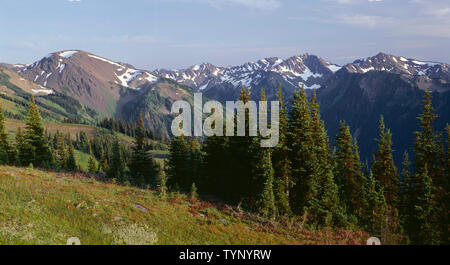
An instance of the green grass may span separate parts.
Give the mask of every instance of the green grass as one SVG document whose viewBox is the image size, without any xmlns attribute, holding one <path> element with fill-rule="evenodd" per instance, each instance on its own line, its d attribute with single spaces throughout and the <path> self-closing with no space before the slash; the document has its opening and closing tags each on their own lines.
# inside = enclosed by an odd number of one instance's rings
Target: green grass
<svg viewBox="0 0 450 265">
<path fill-rule="evenodd" d="M 83 171 L 87 172 L 88 170 L 88 163 L 90 155 L 78 150 L 75 150 L 75 158 L 78 166 L 79 165 Z M 98 167 L 98 161 L 96 160 L 95 159 L 96 167 Z"/>
<path fill-rule="evenodd" d="M 88 178 L 83 175 L 48 172 L 24 168 L 6 167 L 0 166 L 0 244 L 66 244 L 68 238 L 78 237 L 83 245 L 122 244 L 179 244 L 184 245 L 201 244 L 360 244 L 367 240 L 366 234 L 327 230 L 315 231 L 308 231 L 301 228 L 298 224 L 284 225 L 255 217 L 232 208 L 199 201 L 190 201 L 184 195 L 172 194 L 166 199 L 159 198 L 156 191 L 146 190 L 100 182 L 93 178 Z"/>
</svg>

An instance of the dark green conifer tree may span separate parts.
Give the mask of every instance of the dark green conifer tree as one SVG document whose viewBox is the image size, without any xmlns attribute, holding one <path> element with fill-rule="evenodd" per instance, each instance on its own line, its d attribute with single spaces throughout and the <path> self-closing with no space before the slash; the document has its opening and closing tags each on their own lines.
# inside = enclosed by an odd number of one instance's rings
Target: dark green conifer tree
<svg viewBox="0 0 450 265">
<path fill-rule="evenodd" d="M 89 153 L 88 168 L 88 172 L 92 174 L 95 174 L 97 172 L 97 168 L 94 156 L 92 150 L 92 146 L 90 142 L 89 144 Z"/>
<path fill-rule="evenodd" d="M 383 187 L 379 183 L 373 176 L 370 171 L 364 183 L 364 194 L 362 200 L 364 204 L 363 210 L 364 210 L 363 218 L 361 223 L 363 224 L 367 231 L 371 232 L 372 235 L 381 238 L 384 242 L 386 235 L 386 220 L 387 204 L 384 195 Z"/>
<path fill-rule="evenodd" d="M 227 156 L 229 150 L 228 145 L 228 138 L 219 136 L 209 136 L 204 142 L 203 150 L 205 154 L 204 157 L 204 174 L 203 172 L 204 180 L 200 184 L 200 189 L 208 192 L 223 199 L 227 199 L 232 190 L 232 183 L 230 183 L 230 177 L 229 173 L 230 171 Z"/>
<path fill-rule="evenodd" d="M 133 179 L 135 183 L 143 185 L 151 185 L 156 188 L 157 180 L 156 182 L 157 174 L 157 167 L 156 163 L 153 159 L 148 152 L 148 146 L 145 139 L 146 138 L 144 125 L 142 115 L 140 115 L 134 143 L 133 152 L 130 165 L 129 164 L 131 178 Z"/>
<path fill-rule="evenodd" d="M 179 137 L 174 137 L 171 142 L 170 149 L 168 164 L 167 172 L 168 180 L 168 186 L 173 189 L 178 188 L 184 192 L 189 192 L 190 185 L 193 184 L 186 181 L 192 178 L 188 174 L 190 165 L 189 164 L 189 146 L 186 141 L 184 135 Z"/>
<path fill-rule="evenodd" d="M 402 165 L 401 182 L 400 188 L 399 211 L 402 225 L 405 229 L 408 225 L 408 222 L 411 216 L 410 215 L 413 206 L 412 189 L 413 189 L 410 168 L 411 164 L 409 160 L 409 156 L 408 152 L 404 152 Z"/>
<path fill-rule="evenodd" d="M 393 160 L 392 151 L 392 143 L 391 139 L 392 135 L 389 129 L 386 131 L 384 120 L 383 116 L 381 116 L 379 128 L 378 150 L 376 151 L 375 156 L 376 159 L 373 163 L 372 168 L 372 172 L 375 178 L 382 186 L 385 193 L 384 195 L 387 203 L 394 208 L 398 207 L 399 181 L 397 171 Z"/>
<path fill-rule="evenodd" d="M 313 222 L 323 225 L 340 225 L 344 224 L 344 209 L 340 206 L 338 188 L 334 179 L 333 169 L 331 159 L 331 151 L 329 145 L 329 140 L 326 132 L 324 123 L 320 118 L 320 107 L 314 90 L 310 105 L 312 118 L 311 127 L 312 125 L 313 150 L 316 160 L 312 170 L 313 176 L 311 179 L 310 188 L 312 191 L 312 196 L 310 200 L 307 204 L 309 214 L 313 217 Z"/>
<path fill-rule="evenodd" d="M 286 105 L 283 99 L 283 95 L 281 85 L 277 98 L 279 102 L 280 113 L 279 118 L 279 144 L 273 149 L 272 158 L 272 162 L 274 170 L 274 188 L 275 204 L 279 215 L 288 215 L 292 214 L 289 203 L 289 196 L 291 184 L 290 169 L 290 162 L 287 141 L 288 118 Z"/>
<path fill-rule="evenodd" d="M 362 176 L 361 171 L 361 164 L 356 162 L 359 158 L 359 155 L 356 142 L 352 142 L 352 136 L 350 132 L 350 128 L 343 122 L 340 123 L 339 133 L 336 138 L 336 149 L 334 157 L 335 157 L 334 161 L 335 167 L 334 173 L 339 190 L 340 200 L 345 207 L 347 212 L 355 217 L 359 218 L 361 217 L 363 186 L 365 181 Z"/>
<path fill-rule="evenodd" d="M 289 114 L 287 140 L 287 144 L 289 151 L 289 157 L 291 161 L 291 173 L 293 185 L 290 195 L 290 203 L 292 211 L 298 215 L 304 215 L 305 207 L 312 197 L 313 195 L 310 184 L 313 177 L 315 177 L 313 170 L 314 165 L 317 160 L 313 148 L 313 141 L 312 120 L 306 94 L 303 86 L 299 91 L 295 92 L 292 102 L 292 108 Z"/>
<path fill-rule="evenodd" d="M 188 164 L 190 165 L 188 174 L 190 178 L 191 179 L 185 180 L 194 183 L 200 183 L 199 187 L 203 185 L 201 184 L 204 180 L 203 173 L 203 155 L 202 153 L 200 144 L 199 144 L 197 139 L 193 137 L 191 137 L 188 142 L 189 148 L 189 160 Z"/>
<path fill-rule="evenodd" d="M 274 170 L 272 164 L 272 157 L 271 159 L 272 152 L 271 148 L 265 148 L 261 147 L 258 143 L 264 139 L 261 135 L 259 138 L 260 140 L 254 146 L 253 154 L 254 152 L 253 175 L 256 181 L 257 188 L 256 195 L 256 209 L 258 213 L 264 216 L 269 217 L 275 217 L 277 211 L 276 210 L 274 192 L 273 188 L 274 184 Z M 260 100 L 262 101 L 266 101 L 265 91 L 262 89 Z"/>
<path fill-rule="evenodd" d="M 442 135 L 434 130 L 434 122 L 437 116 L 432 105 L 432 95 L 426 90 L 423 102 L 423 111 L 418 117 L 420 129 L 416 134 L 415 149 L 415 170 L 412 195 L 414 200 L 423 197 L 423 193 L 426 188 L 421 186 L 428 182 L 420 178 L 424 176 L 430 177 L 433 188 L 433 199 L 436 203 L 436 211 L 441 213 L 448 212 L 448 199 L 446 195 L 448 192 L 448 180 L 445 176 L 445 171 L 443 149 L 443 145 L 441 139 Z M 432 226 L 444 237 L 446 233 L 442 231 L 448 231 L 448 214 L 440 214 L 438 218 L 433 219 L 436 223 Z M 420 220 L 416 219 L 408 231 L 413 234 L 420 228 Z M 442 241 L 448 241 L 449 238 L 442 238 Z M 414 206 L 420 204 L 420 202 L 414 202 Z"/>
<path fill-rule="evenodd" d="M 119 141 L 117 139 L 113 142 L 111 154 L 112 152 L 112 156 L 111 161 L 107 174 L 107 178 L 115 179 L 121 182 L 125 182 L 126 180 L 125 169 L 125 165 L 123 160 L 123 156 Z"/>
<path fill-rule="evenodd" d="M 249 117 L 250 113 L 246 109 L 244 118 L 245 126 L 245 136 L 237 136 L 237 126 L 239 117 L 236 114 L 235 121 L 235 137 L 229 137 L 228 144 L 228 151 L 225 159 L 228 165 L 228 174 L 227 179 L 228 185 L 227 190 L 234 191 L 224 195 L 226 200 L 232 203 L 243 203 L 245 207 L 254 208 L 255 206 L 255 196 L 260 190 L 258 186 L 256 186 L 257 182 L 253 175 L 253 167 L 255 164 L 255 147 L 258 138 L 249 136 Z M 245 105 L 250 99 L 250 91 L 243 87 L 241 91 L 240 99 Z"/>
<path fill-rule="evenodd" d="M 447 144 L 446 159 L 446 171 L 447 181 L 450 177 L 450 124 L 447 124 L 446 129 L 447 139 L 446 146 Z M 448 183 L 446 184 L 448 185 Z M 446 187 L 448 188 L 448 186 Z"/>
<path fill-rule="evenodd" d="M 197 200 L 198 196 L 198 193 L 197 188 L 195 184 L 196 183 L 192 183 L 189 194 L 190 195 L 190 199 L 193 201 Z"/>
<path fill-rule="evenodd" d="M 78 167 L 76 161 L 74 150 L 74 146 L 73 146 L 70 133 L 67 134 L 68 150 L 68 157 L 66 165 L 67 170 L 73 172 L 77 171 Z"/>
<path fill-rule="evenodd" d="M 16 144 L 15 149 L 16 147 L 17 157 L 17 164 L 21 166 L 24 166 L 29 165 L 28 161 L 30 161 L 34 158 L 30 156 L 33 154 L 33 150 L 29 143 L 25 141 L 24 135 L 21 127 L 18 127 L 15 138 Z"/>
<path fill-rule="evenodd" d="M 23 155 L 28 158 L 28 161 L 24 161 L 28 164 L 32 163 L 35 167 L 47 167 L 51 164 L 52 160 L 52 156 L 46 135 L 45 136 L 45 131 L 42 125 L 42 119 L 38 108 L 35 101 L 33 96 L 30 101 L 29 106 L 24 136 L 24 140 L 29 147 L 25 151 L 30 153 Z"/>
<path fill-rule="evenodd" d="M 106 173 L 108 170 L 108 163 L 104 149 L 102 147 L 101 152 L 101 159 L 99 165 L 99 173 L 103 173 L 104 172 Z"/>
<path fill-rule="evenodd" d="M 442 221 L 443 225 L 448 224 L 450 220 L 448 212 L 450 211 L 450 187 L 449 183 L 450 175 L 450 124 L 447 124 L 446 129 L 447 140 L 446 143 L 447 148 L 446 153 L 446 173 L 445 177 L 446 181 L 444 184 L 445 196 L 444 194 L 445 199 L 444 208 L 443 214 L 444 213 L 443 219 Z M 442 243 L 446 244 L 450 244 L 450 229 L 446 229 L 444 228 L 443 238 Z"/>
<path fill-rule="evenodd" d="M 6 130 L 4 113 L 2 109 L 0 107 L 0 165 L 3 164 L 8 164 L 10 161 L 9 157 L 11 153 L 11 149 L 8 140 L 8 135 Z"/>
<path fill-rule="evenodd" d="M 422 176 L 419 178 L 422 182 L 419 188 L 419 196 L 414 207 L 414 219 L 418 225 L 418 229 L 412 233 L 411 239 L 413 244 L 417 244 L 432 245 L 439 244 L 440 240 L 440 236 L 439 231 L 436 226 L 436 213 L 436 202 L 434 199 L 432 179 L 428 174 L 428 172 L 426 164 L 423 170 Z"/>
<path fill-rule="evenodd" d="M 159 192 L 159 196 L 164 199 L 165 198 L 166 198 L 168 192 L 167 187 L 167 176 L 165 172 L 165 169 L 161 169 L 159 172 L 159 181 L 158 186 Z"/>
<path fill-rule="evenodd" d="M 67 151 L 65 139 L 64 135 L 58 132 L 57 131 L 56 138 L 57 136 L 56 153 L 56 161 L 59 166 L 60 169 L 67 169 L 67 163 L 68 157 L 69 155 Z"/>
</svg>

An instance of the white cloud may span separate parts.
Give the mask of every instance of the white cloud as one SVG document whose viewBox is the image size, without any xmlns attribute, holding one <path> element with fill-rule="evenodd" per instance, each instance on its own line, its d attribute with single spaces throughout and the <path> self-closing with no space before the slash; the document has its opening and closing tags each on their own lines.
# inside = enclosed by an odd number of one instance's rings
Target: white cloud
<svg viewBox="0 0 450 265">
<path fill-rule="evenodd" d="M 372 28 L 377 26 L 381 26 L 392 23 L 393 19 L 389 17 L 366 15 L 354 14 L 356 15 L 341 15 L 337 17 L 337 23 L 345 24 L 360 27 L 367 27 Z"/>
<path fill-rule="evenodd" d="M 216 8 L 221 8 L 224 6 L 243 6 L 250 9 L 261 10 L 273 10 L 279 8 L 282 4 L 282 0 L 173 0 L 176 1 L 193 2 L 206 3 Z"/>
<path fill-rule="evenodd" d="M 80 2 L 83 0 L 67 0 L 67 1 L 72 3 L 76 2 Z"/>
<path fill-rule="evenodd" d="M 450 14 L 450 7 L 445 7 L 447 8 L 433 9 L 428 9 L 425 13 L 429 15 L 439 17 L 443 17 L 449 14 Z"/>
<path fill-rule="evenodd" d="M 93 41 L 98 42 L 120 44 L 126 43 L 127 44 L 153 44 L 158 42 L 162 42 L 167 40 L 167 38 L 162 36 L 144 35 L 116 35 L 112 36 L 104 36 L 100 37 L 96 36 L 90 39 Z"/>
<path fill-rule="evenodd" d="M 281 6 L 281 1 L 279 0 L 224 0 L 221 2 L 228 2 L 232 4 L 237 4 L 245 6 L 250 8 L 265 9 L 275 9 Z"/>
<path fill-rule="evenodd" d="M 289 20 L 304 20 L 322 23 L 337 24 L 349 25 L 350 26 L 366 28 L 378 28 L 392 25 L 394 23 L 395 19 L 391 17 L 380 16 L 359 14 L 341 14 L 339 15 L 335 15 L 329 18 L 307 17 L 288 17 Z"/>
<path fill-rule="evenodd" d="M 381 2 L 384 0 L 324 0 L 330 2 L 335 2 L 339 4 L 345 4 L 343 5 L 353 4 L 369 2 Z"/>
</svg>

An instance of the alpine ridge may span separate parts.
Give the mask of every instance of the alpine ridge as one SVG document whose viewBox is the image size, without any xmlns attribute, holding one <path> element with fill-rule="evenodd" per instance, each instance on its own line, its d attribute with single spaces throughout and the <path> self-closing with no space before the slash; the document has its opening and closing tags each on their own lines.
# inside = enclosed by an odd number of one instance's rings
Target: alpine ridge
<svg viewBox="0 0 450 265">
<path fill-rule="evenodd" d="M 286 91 L 290 94 L 297 89 L 300 85 L 304 83 L 306 89 L 317 89 L 335 72 L 342 67 L 331 63 L 315 55 L 304 54 L 299 56 L 294 56 L 284 60 L 274 57 L 262 59 L 255 62 L 249 62 L 239 66 L 225 67 L 218 67 L 208 63 L 192 66 L 184 70 L 172 70 L 158 69 L 153 71 L 161 76 L 168 78 L 203 92 L 207 96 L 221 101 L 234 100 L 239 93 L 241 87 L 258 90 L 265 85 L 271 91 L 271 83 L 279 83 L 274 86 L 279 87 L 280 83 Z M 268 99 L 273 98 L 274 94 L 268 93 Z"/>
<path fill-rule="evenodd" d="M 258 100 L 261 90 L 265 91 L 267 100 L 275 100 L 281 86 L 286 101 L 303 85 L 309 94 L 316 89 L 321 105 L 321 112 L 328 132 L 332 140 L 337 131 L 339 121 L 345 120 L 349 123 L 360 143 L 362 157 L 369 157 L 372 151 L 371 141 L 376 136 L 372 133 L 377 130 L 366 125 L 375 124 L 381 115 L 385 115 L 386 123 L 392 128 L 394 144 L 402 151 L 412 147 L 405 144 L 413 142 L 413 132 L 417 126 L 416 117 L 424 90 L 428 90 L 433 92 L 439 117 L 437 121 L 439 128 L 444 126 L 443 121 L 448 120 L 448 108 L 450 84 L 450 68 L 448 64 L 421 60 L 392 55 L 380 52 L 374 56 L 359 59 L 342 66 L 327 61 L 317 55 L 305 54 L 284 59 L 270 57 L 236 66 L 222 67 L 207 63 L 197 64 L 182 70 L 157 69 L 152 71 L 138 69 L 129 64 L 117 62 L 103 57 L 79 50 L 67 50 L 52 53 L 31 65 L 17 64 L 1 64 L 6 68 L 18 72 L 21 77 L 35 84 L 30 92 L 38 95 L 61 94 L 72 97 L 105 117 L 112 117 L 135 122 L 140 113 L 144 114 L 145 126 L 163 138 L 170 137 L 169 129 L 171 120 L 170 107 L 173 102 L 180 99 L 192 100 L 193 92 L 202 92 L 205 97 L 223 102 L 238 99 L 242 87 L 250 88 L 252 99 Z"/>
</svg>

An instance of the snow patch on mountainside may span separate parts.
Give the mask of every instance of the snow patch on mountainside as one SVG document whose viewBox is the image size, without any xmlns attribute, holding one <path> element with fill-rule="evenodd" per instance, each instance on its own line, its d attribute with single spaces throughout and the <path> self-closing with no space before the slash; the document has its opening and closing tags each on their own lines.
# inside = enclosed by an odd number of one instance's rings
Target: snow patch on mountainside
<svg viewBox="0 0 450 265">
<path fill-rule="evenodd" d="M 58 54 L 59 56 L 67 59 L 71 57 L 75 54 L 79 52 L 74 50 L 72 51 L 65 51 Z"/>
<path fill-rule="evenodd" d="M 120 70 L 123 70 L 124 69 L 123 65 L 117 63 L 101 57 L 89 54 L 88 56 L 95 59 L 105 62 L 106 62 L 113 65 L 118 66 Z"/>
<path fill-rule="evenodd" d="M 342 67 L 337 65 L 332 64 L 328 66 L 327 66 L 329 70 L 333 72 L 334 73 L 340 70 Z"/>
<path fill-rule="evenodd" d="M 32 92 L 35 94 L 45 94 L 47 95 L 54 94 L 54 91 L 45 87 L 41 86 L 39 87 L 42 89 L 32 89 Z"/>
<path fill-rule="evenodd" d="M 315 73 L 313 73 L 307 66 L 305 70 L 302 74 L 299 74 L 300 77 L 305 81 L 307 81 L 310 77 L 319 78 L 323 76 L 323 74 Z"/>
</svg>

